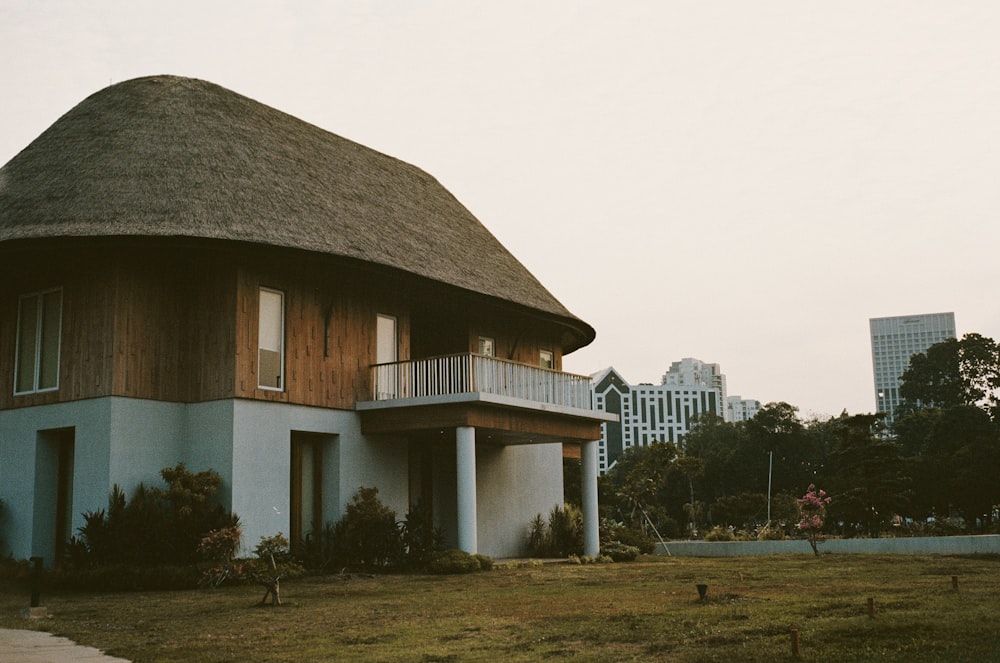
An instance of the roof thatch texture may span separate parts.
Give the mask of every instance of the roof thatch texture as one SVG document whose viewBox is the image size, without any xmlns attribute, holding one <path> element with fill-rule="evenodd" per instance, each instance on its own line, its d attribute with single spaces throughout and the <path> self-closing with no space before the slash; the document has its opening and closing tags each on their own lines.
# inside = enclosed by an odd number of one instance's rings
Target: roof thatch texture
<svg viewBox="0 0 1000 663">
<path fill-rule="evenodd" d="M 567 351 L 592 341 L 593 330 L 563 307 L 462 204 L 426 172 L 211 83 L 172 76 L 155 76 L 128 81 L 100 90 L 68 112 L 0 170 L 0 242 L 55 237 L 189 237 L 240 241 L 321 252 L 393 268 L 529 308 L 557 319 L 574 331 Z"/>
</svg>

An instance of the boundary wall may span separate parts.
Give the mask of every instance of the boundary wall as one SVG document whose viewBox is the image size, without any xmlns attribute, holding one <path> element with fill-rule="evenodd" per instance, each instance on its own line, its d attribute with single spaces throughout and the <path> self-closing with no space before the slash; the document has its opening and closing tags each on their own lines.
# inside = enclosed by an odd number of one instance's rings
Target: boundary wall
<svg viewBox="0 0 1000 663">
<path fill-rule="evenodd" d="M 883 554 L 918 555 L 1000 555 L 1000 535 L 973 535 L 967 536 L 918 537 L 863 539 L 828 539 L 819 544 L 819 554 Z M 809 544 L 805 539 L 789 539 L 776 541 L 728 541 L 720 542 L 671 540 L 665 544 L 657 543 L 654 554 L 684 557 L 736 557 L 791 554 L 813 554 Z"/>
</svg>

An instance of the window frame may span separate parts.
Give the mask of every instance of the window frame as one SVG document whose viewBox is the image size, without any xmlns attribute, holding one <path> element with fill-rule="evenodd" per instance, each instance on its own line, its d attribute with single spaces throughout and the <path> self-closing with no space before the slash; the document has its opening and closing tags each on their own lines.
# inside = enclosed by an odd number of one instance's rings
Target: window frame
<svg viewBox="0 0 1000 663">
<path fill-rule="evenodd" d="M 64 299 L 62 286 L 18 295 L 18 300 L 13 387 L 15 396 L 19 396 L 58 391 L 60 386 L 63 305 Z M 41 386 L 43 355 L 45 351 L 45 297 L 58 292 L 58 312 L 55 332 L 55 354 L 54 359 L 55 367 L 54 386 Z M 22 368 L 22 345 L 24 341 L 22 334 L 22 320 L 25 300 L 36 299 L 35 308 L 35 326 L 33 342 L 32 373 L 31 388 L 19 390 L 19 380 Z"/>
<path fill-rule="evenodd" d="M 258 304 L 257 373 L 257 388 L 263 390 L 281 392 L 286 390 L 286 369 L 285 365 L 286 343 L 286 296 L 284 291 L 270 287 L 260 286 L 258 290 Z M 277 386 L 262 384 L 262 373 L 261 350 L 274 351 L 270 348 L 263 348 L 261 341 L 263 328 L 262 305 L 263 295 L 266 293 L 279 296 L 279 320 L 278 365 Z"/>
</svg>

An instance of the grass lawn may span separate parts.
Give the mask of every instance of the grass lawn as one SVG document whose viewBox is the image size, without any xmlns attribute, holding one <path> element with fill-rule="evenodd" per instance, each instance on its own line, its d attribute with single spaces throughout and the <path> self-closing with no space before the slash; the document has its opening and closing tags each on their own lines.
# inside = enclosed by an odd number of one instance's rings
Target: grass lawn
<svg viewBox="0 0 1000 663">
<path fill-rule="evenodd" d="M 461 576 L 400 575 L 308 577 L 282 583 L 283 607 L 256 607 L 264 589 L 248 586 L 199 591 L 101 594 L 57 593 L 41 597 L 52 618 L 29 623 L 18 616 L 30 597 L 22 589 L 0 588 L 0 628 L 41 628 L 134 661 L 524 661 L 552 660 L 597 661 L 947 661 L 1000 661 L 1000 557 L 819 556 L 806 553 L 800 556 L 723 559 L 645 557 L 634 563 L 579 566 L 565 563 L 507 568 Z M 800 657 L 792 658 L 791 629 L 798 629 Z M 706 601 L 699 600 L 697 583 L 708 584 Z"/>
</svg>

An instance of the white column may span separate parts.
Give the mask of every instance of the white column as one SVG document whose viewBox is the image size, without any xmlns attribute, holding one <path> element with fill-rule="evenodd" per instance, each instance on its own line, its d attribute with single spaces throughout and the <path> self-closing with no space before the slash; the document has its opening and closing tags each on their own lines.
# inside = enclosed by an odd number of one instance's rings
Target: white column
<svg viewBox="0 0 1000 663">
<path fill-rule="evenodd" d="M 581 444 L 581 487 L 584 545 L 584 555 L 595 558 L 600 555 L 598 502 L 597 475 L 597 441 L 588 441 Z"/>
<path fill-rule="evenodd" d="M 476 458 L 475 443 L 475 427 L 457 427 L 456 432 L 457 500 L 458 545 L 461 550 L 473 554 L 478 553 L 477 524 Z"/>
</svg>

